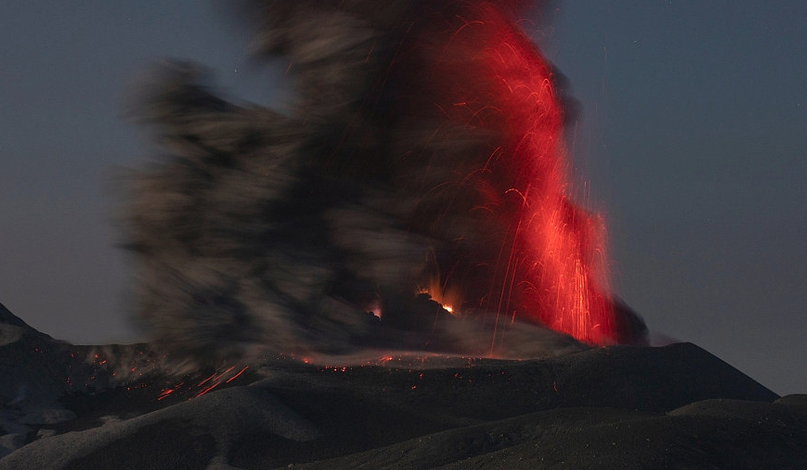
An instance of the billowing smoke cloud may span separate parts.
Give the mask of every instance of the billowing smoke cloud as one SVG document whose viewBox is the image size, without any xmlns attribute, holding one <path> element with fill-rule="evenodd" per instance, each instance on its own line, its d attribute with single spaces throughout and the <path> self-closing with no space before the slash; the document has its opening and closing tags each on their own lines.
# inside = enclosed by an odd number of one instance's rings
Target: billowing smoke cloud
<svg viewBox="0 0 807 470">
<path fill-rule="evenodd" d="M 165 153 L 129 181 L 125 216 L 126 243 L 134 255 L 136 312 L 158 344 L 203 359 L 250 356 L 261 351 L 340 354 L 361 347 L 429 349 L 478 354 L 541 355 L 582 346 L 539 326 L 555 306 L 543 305 L 564 287 L 539 271 L 552 263 L 552 249 L 523 234 L 544 223 L 562 226 L 583 283 L 578 298 L 613 311 L 603 278 L 588 268 L 597 264 L 597 221 L 569 203 L 563 193 L 563 163 L 554 157 L 565 117 L 552 87 L 554 74 L 515 24 L 526 2 L 461 0 L 279 0 L 242 3 L 250 19 L 257 21 L 256 56 L 259 60 L 283 57 L 295 81 L 297 100 L 286 114 L 257 106 L 236 105 L 217 96 L 203 67 L 175 61 L 158 66 L 142 89 L 135 117 L 150 128 Z M 607 341 L 632 341 L 642 335 L 643 325 L 631 313 L 605 320 L 624 323 Z M 527 210 L 557 200 L 560 208 L 550 219 Z M 455 317 L 420 292 L 425 291 L 455 310 Z M 527 164 L 518 155 L 526 148 L 540 156 Z M 520 82 L 547 84 L 535 89 L 512 85 Z"/>
</svg>

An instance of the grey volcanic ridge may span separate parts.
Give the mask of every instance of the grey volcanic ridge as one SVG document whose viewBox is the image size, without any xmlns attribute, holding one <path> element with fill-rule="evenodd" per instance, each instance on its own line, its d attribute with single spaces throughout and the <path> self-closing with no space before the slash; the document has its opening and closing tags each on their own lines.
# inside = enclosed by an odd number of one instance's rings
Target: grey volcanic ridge
<svg viewBox="0 0 807 470">
<path fill-rule="evenodd" d="M 332 363 L 272 355 L 248 366 L 229 366 L 186 372 L 146 345 L 75 346 L 39 333 L 0 305 L 0 469 L 204 469 L 477 468 L 620 468 L 637 469 L 660 468 L 807 468 L 807 395 L 779 396 L 693 343 L 680 343 L 663 347 L 617 346 L 571 351 L 543 359 L 505 360 L 431 354 L 367 352 L 363 357 L 332 358 Z"/>
</svg>

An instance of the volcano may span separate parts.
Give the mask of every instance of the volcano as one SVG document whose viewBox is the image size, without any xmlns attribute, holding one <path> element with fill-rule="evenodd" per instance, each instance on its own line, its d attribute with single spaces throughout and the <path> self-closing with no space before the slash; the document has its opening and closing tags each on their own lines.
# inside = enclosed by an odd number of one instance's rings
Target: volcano
<svg viewBox="0 0 807 470">
<path fill-rule="evenodd" d="M 79 346 L 53 340 L 0 307 L 0 470 L 56 469 L 481 468 L 805 468 L 807 464 L 807 397 L 780 397 L 693 343 L 648 347 L 644 321 L 610 292 L 604 221 L 574 200 L 563 131 L 570 114 L 564 80 L 529 39 L 520 24 L 533 2 L 514 0 L 338 0 L 256 1 L 238 2 L 255 31 L 255 60 L 283 60 L 295 84 L 295 103 L 283 112 L 223 97 L 202 66 L 180 61 L 161 63 L 142 83 L 129 116 L 150 130 L 159 150 L 151 163 L 127 174 L 121 218 L 124 242 L 134 264 L 133 307 L 148 333 L 148 342 L 134 345 Z"/>
<path fill-rule="evenodd" d="M 665 468 L 802 469 L 807 465 L 807 395 L 779 396 L 694 344 L 680 343 L 658 348 L 634 346 L 598 347 L 535 360 L 503 360 L 443 355 L 378 355 L 317 364 L 285 356 L 267 356 L 238 377 L 200 396 L 208 372 L 196 370 L 179 378 L 156 365 L 149 345 L 81 347 L 50 339 L 2 309 L 0 355 L 0 427 L 0 470 L 94 469 L 141 469 L 400 468 L 415 469 L 448 468 L 511 469 L 588 468 L 660 469 Z M 119 378 L 115 371 L 135 368 L 134 357 L 146 370 Z M 92 351 L 116 352 L 99 362 Z M 189 384 L 166 397 L 165 392 L 181 382 Z"/>
</svg>

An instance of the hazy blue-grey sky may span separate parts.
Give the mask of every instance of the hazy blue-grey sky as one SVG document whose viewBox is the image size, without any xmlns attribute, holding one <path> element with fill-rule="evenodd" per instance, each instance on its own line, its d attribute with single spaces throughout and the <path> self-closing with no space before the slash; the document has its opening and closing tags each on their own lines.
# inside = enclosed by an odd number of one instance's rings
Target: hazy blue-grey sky
<svg viewBox="0 0 807 470">
<path fill-rule="evenodd" d="M 536 35 L 548 56 L 570 80 L 583 111 L 570 139 L 579 176 L 576 190 L 607 218 L 614 262 L 614 288 L 657 332 L 702 346 L 779 393 L 807 392 L 807 147 L 807 2 L 796 0 L 762 2 L 747 0 L 570 0 L 559 4 L 554 23 Z M 284 89 L 270 70 L 250 67 L 245 49 L 248 31 L 231 23 L 211 0 L 152 0 L 29 0 L 0 6 L 0 301 L 31 325 L 55 337 L 75 342 L 92 343 L 137 339 L 137 333 L 127 321 L 126 287 L 127 265 L 114 244 L 112 177 L 117 166 L 136 166 L 147 152 L 135 128 L 120 118 L 127 91 L 148 62 L 163 57 L 189 58 L 216 69 L 218 82 L 235 96 L 263 103 L 281 103 Z"/>
</svg>

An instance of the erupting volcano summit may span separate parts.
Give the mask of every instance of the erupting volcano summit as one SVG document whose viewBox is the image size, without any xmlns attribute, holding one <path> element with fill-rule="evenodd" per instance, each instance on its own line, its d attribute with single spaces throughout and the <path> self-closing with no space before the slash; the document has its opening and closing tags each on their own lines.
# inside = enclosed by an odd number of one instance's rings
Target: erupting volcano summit
<svg viewBox="0 0 807 470">
<path fill-rule="evenodd" d="M 610 298 L 602 220 L 571 203 L 563 131 L 565 115 L 557 75 L 518 25 L 530 2 L 399 0 L 390 2 L 309 0 L 293 2 L 249 2 L 248 16 L 257 22 L 256 57 L 286 60 L 296 84 L 296 101 L 285 114 L 257 106 L 238 106 L 219 97 L 204 85 L 202 69 L 186 63 L 164 64 L 144 87 L 136 117 L 150 124 L 165 151 L 158 162 L 132 179 L 126 234 L 138 268 L 138 312 L 160 343 L 192 355 L 245 356 L 260 348 L 292 353 L 337 352 L 365 346 L 479 352 L 459 345 L 471 330 L 490 355 L 513 355 L 513 330 L 548 328 L 593 345 L 642 342 L 645 327 L 635 315 Z M 442 305 L 424 303 L 423 292 Z"/>
</svg>

